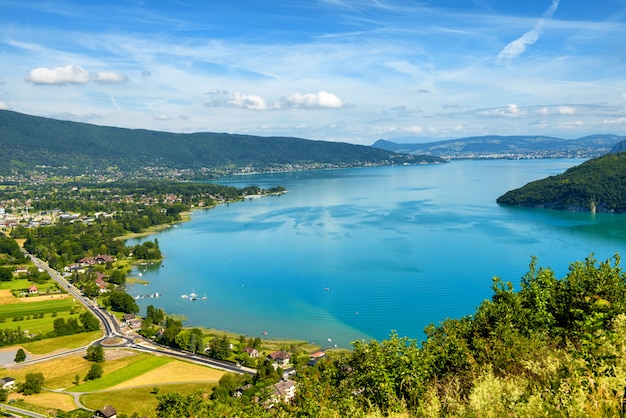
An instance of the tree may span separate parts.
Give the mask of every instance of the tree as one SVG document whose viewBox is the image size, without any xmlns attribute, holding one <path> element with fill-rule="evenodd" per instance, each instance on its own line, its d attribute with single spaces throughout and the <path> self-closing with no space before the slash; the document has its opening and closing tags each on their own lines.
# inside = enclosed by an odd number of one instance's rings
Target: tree
<svg viewBox="0 0 626 418">
<path fill-rule="evenodd" d="M 94 380 L 100 378 L 103 374 L 103 370 L 102 365 L 98 363 L 93 363 L 87 375 L 86 376 L 85 380 Z"/>
<path fill-rule="evenodd" d="M 26 356 L 25 352 L 21 347 L 16 353 L 14 360 L 17 363 L 23 362 L 26 358 Z"/>
<path fill-rule="evenodd" d="M 0 281 L 11 281 L 13 278 L 13 271 L 11 268 L 5 267 L 0 267 Z"/>
<path fill-rule="evenodd" d="M 86 359 L 97 363 L 101 363 L 105 361 L 105 358 L 104 351 L 101 345 L 93 345 L 87 348 L 87 350 Z"/>
<path fill-rule="evenodd" d="M 99 321 L 94 315 L 87 311 L 84 311 L 79 317 L 82 327 L 86 332 L 95 331 L 99 329 L 100 325 Z"/>
<path fill-rule="evenodd" d="M 42 373 L 28 373 L 25 377 L 25 381 L 22 385 L 21 392 L 25 395 L 29 395 L 33 394 L 40 393 L 42 387 L 44 382 L 44 377 Z"/>
<path fill-rule="evenodd" d="M 130 314 L 134 314 L 139 312 L 139 308 L 135 301 L 133 297 L 124 292 L 113 292 L 109 297 L 109 303 L 112 309 L 116 311 Z"/>
<path fill-rule="evenodd" d="M 230 344 L 228 339 L 225 333 L 221 338 L 215 337 L 211 342 L 211 346 L 210 357 L 216 359 L 221 360 L 225 359 L 229 357 L 231 353 Z"/>
</svg>

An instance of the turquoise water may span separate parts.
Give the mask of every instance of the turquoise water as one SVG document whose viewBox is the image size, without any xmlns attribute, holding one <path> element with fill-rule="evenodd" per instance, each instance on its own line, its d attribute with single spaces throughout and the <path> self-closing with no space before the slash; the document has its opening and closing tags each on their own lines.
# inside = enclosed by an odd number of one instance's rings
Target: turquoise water
<svg viewBox="0 0 626 418">
<path fill-rule="evenodd" d="M 193 220 L 147 238 L 157 238 L 166 257 L 161 265 L 146 266 L 136 271 L 151 283 L 129 289 L 131 295 L 161 294 L 160 299 L 138 299 L 142 312 L 149 303 L 186 318 L 185 325 L 224 329 L 251 336 L 304 339 L 328 346 L 349 347 L 352 340 L 386 339 L 393 329 L 401 335 L 422 340 L 425 325 L 471 314 L 481 301 L 491 296 L 492 276 L 518 284 L 534 254 L 541 266 L 553 268 L 559 277 L 564 276 L 570 263 L 594 253 L 600 261 L 626 250 L 626 217 L 622 215 L 576 213 L 497 206 L 495 198 L 530 181 L 560 173 L 583 160 L 465 161 L 440 165 L 365 168 L 234 177 L 222 182 L 238 186 L 254 184 L 265 188 L 283 184 L 289 191 L 284 195 L 253 199 L 193 213 Z M 183 300 L 181 294 L 197 293 L 198 301 Z"/>
</svg>

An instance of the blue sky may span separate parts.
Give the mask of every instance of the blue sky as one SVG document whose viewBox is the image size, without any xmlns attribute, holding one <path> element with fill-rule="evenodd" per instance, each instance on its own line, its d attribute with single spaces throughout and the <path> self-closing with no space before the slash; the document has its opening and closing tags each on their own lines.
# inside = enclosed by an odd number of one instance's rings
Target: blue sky
<svg viewBox="0 0 626 418">
<path fill-rule="evenodd" d="M 113 0 L 103 2 L 40 0 L 0 0 L 0 108 L 36 115 L 113 126 L 180 132 L 204 131 L 301 137 L 369 145 L 381 138 L 415 142 L 480 135 L 547 135 L 572 139 L 594 133 L 626 134 L 626 0 L 529 0 L 521 2 L 506 0 L 335 0 L 269 1 Z"/>
</svg>

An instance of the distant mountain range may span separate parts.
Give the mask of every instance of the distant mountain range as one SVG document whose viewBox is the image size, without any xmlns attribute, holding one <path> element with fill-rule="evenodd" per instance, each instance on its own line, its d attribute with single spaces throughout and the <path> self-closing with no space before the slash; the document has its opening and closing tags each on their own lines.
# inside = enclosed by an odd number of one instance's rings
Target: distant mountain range
<svg viewBox="0 0 626 418">
<path fill-rule="evenodd" d="M 575 139 L 565 139 L 542 136 L 487 136 L 471 137 L 424 143 L 413 143 L 409 144 L 397 143 L 381 139 L 375 142 L 372 146 L 380 149 L 402 153 L 419 154 L 426 154 L 449 159 L 511 158 L 593 158 L 605 154 L 610 151 L 613 146 L 626 139 L 626 136 L 621 136 L 609 134 L 598 134 Z"/>
<path fill-rule="evenodd" d="M 366 146 L 335 142 L 306 140 L 301 138 L 277 137 L 265 137 L 219 133 L 203 133 L 181 134 L 135 129 L 114 128 L 27 115 L 7 110 L 0 110 L 0 179 L 11 180 L 35 172 L 43 176 L 102 175 L 108 178 L 124 175 L 147 176 L 168 176 L 188 178 L 210 177 L 219 174 L 279 171 L 318 168 L 329 168 L 443 162 L 439 157 L 403 154 Z"/>
</svg>

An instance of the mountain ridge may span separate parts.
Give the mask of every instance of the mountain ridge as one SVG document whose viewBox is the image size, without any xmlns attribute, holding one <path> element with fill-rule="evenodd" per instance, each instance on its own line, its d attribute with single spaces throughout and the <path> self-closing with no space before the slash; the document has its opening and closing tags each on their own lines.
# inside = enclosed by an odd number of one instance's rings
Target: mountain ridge
<svg viewBox="0 0 626 418">
<path fill-rule="evenodd" d="M 378 140 L 371 146 L 385 150 L 404 153 L 433 155 L 448 159 L 487 158 L 593 158 L 609 152 L 614 145 L 626 139 L 626 137 L 613 134 L 596 134 L 574 139 L 565 139 L 547 136 L 535 135 L 502 136 L 496 135 L 491 135 L 468 137 L 431 142 L 402 144 L 382 139 Z"/>
<path fill-rule="evenodd" d="M 402 154 L 361 145 L 290 137 L 267 137 L 221 133 L 202 132 L 186 134 L 102 126 L 28 115 L 7 110 L 0 110 L 0 147 L 7 152 L 0 153 L 0 175 L 22 174 L 33 169 L 61 175 L 81 175 L 85 173 L 103 173 L 128 172 L 148 174 L 152 171 L 186 171 L 188 176 L 194 177 L 236 173 L 282 171 L 311 168 L 329 168 L 422 163 L 438 163 L 444 161 L 436 157 Z"/>
</svg>

